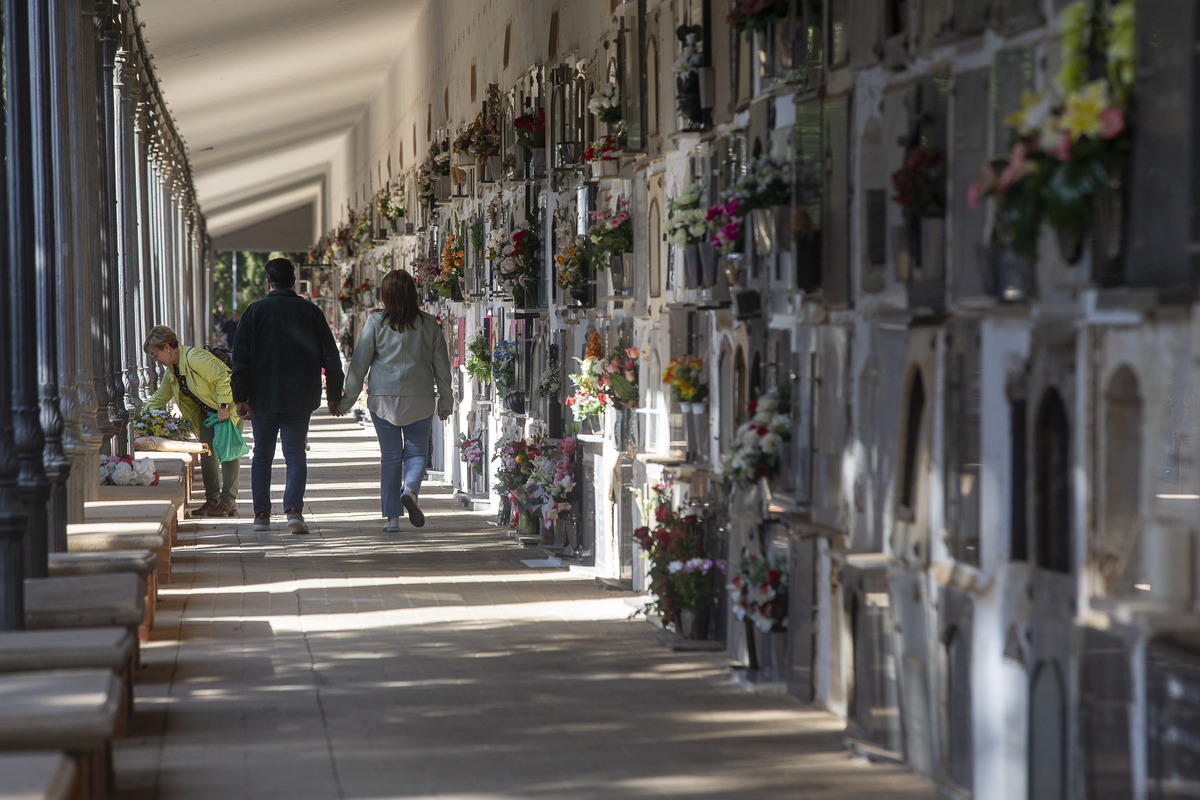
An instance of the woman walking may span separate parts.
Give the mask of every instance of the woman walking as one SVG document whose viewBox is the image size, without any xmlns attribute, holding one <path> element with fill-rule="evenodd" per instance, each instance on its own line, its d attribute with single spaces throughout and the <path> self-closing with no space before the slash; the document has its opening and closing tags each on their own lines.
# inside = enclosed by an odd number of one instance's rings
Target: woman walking
<svg viewBox="0 0 1200 800">
<path fill-rule="evenodd" d="M 345 392 L 337 412 L 344 415 L 355 403 L 367 378 L 370 410 L 381 448 L 381 492 L 382 514 L 387 520 L 384 531 L 399 531 L 399 519 L 405 512 L 415 527 L 424 526 L 424 515 L 417 502 L 426 465 L 433 414 L 443 421 L 449 417 L 453 406 L 450 365 L 445 338 L 435 318 L 420 310 L 417 289 L 412 275 L 403 270 L 393 270 L 383 277 L 379 289 L 383 306 L 369 316 L 355 348 L 346 379 Z"/>
<path fill-rule="evenodd" d="M 200 442 L 208 444 L 210 452 L 201 455 L 200 461 L 206 501 L 191 513 L 191 517 L 237 517 L 236 503 L 239 487 L 240 459 L 221 462 L 211 453 L 215 429 L 203 424 L 209 413 L 215 412 L 220 423 L 230 418 L 229 405 L 232 401 L 230 370 L 218 357 L 201 347 L 181 346 L 175 333 L 170 327 L 158 325 L 151 329 L 143 346 L 143 351 L 166 369 L 159 387 L 146 403 L 148 409 L 165 408 L 169 402 L 174 401 L 183 417 L 189 421 Z M 234 419 L 240 430 L 241 420 Z"/>
</svg>

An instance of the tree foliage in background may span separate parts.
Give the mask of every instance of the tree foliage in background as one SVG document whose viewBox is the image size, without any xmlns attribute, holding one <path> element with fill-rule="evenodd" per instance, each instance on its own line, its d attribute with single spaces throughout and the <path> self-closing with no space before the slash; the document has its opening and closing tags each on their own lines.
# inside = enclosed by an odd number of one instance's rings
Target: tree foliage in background
<svg viewBox="0 0 1200 800">
<path fill-rule="evenodd" d="M 268 290 L 264 266 L 269 259 L 285 255 L 280 252 L 267 253 L 248 251 L 238 251 L 237 298 L 236 309 L 243 310 L 251 303 L 265 296 Z M 232 251 L 227 251 L 219 254 L 213 269 L 213 292 L 212 296 L 213 312 L 217 302 L 223 302 L 227 316 L 234 308 L 233 300 Z"/>
</svg>

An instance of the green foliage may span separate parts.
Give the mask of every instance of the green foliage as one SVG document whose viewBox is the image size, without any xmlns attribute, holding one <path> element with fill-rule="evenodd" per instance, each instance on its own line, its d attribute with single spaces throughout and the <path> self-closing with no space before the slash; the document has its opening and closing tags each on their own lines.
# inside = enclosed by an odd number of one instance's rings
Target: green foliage
<svg viewBox="0 0 1200 800">
<path fill-rule="evenodd" d="M 238 254 L 237 273 L 237 301 L 236 306 L 240 311 L 253 302 L 265 296 L 268 292 L 264 266 L 269 259 L 283 254 L 276 252 L 266 253 L 250 251 L 242 251 Z M 213 306 L 219 301 L 224 303 L 227 315 L 234 309 L 233 296 L 232 252 L 227 251 L 219 254 L 213 269 Z"/>
</svg>

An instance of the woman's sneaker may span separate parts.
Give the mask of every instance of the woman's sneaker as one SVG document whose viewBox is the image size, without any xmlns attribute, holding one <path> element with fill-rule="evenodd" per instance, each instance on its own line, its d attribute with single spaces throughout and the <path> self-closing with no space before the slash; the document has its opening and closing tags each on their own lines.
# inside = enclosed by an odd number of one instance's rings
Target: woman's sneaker
<svg viewBox="0 0 1200 800">
<path fill-rule="evenodd" d="M 411 490 L 405 489 L 401 495 L 401 501 L 407 512 L 411 523 L 416 527 L 422 527 L 425 522 L 425 517 L 418 505 L 416 496 Z"/>
<path fill-rule="evenodd" d="M 398 516 L 392 516 L 387 518 L 387 521 L 384 527 L 384 532 L 399 532 L 400 529 Z"/>
<path fill-rule="evenodd" d="M 256 514 L 254 519 L 253 526 L 253 531 L 268 531 L 270 528 L 270 524 L 269 517 L 264 514 Z"/>
<path fill-rule="evenodd" d="M 310 532 L 302 515 L 298 514 L 289 514 L 288 519 L 288 528 L 292 534 L 307 534 Z"/>
</svg>

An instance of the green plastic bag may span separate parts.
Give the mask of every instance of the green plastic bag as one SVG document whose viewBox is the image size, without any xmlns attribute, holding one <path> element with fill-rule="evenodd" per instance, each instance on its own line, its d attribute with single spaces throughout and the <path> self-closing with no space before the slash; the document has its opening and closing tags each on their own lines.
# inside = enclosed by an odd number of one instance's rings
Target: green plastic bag
<svg viewBox="0 0 1200 800">
<path fill-rule="evenodd" d="M 214 428 L 213 453 L 220 462 L 237 460 L 249 452 L 249 448 L 237 427 L 232 416 L 223 423 L 219 422 L 217 413 L 210 413 L 205 420 L 206 427 Z"/>
</svg>

